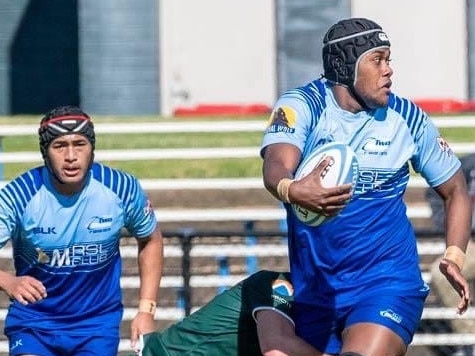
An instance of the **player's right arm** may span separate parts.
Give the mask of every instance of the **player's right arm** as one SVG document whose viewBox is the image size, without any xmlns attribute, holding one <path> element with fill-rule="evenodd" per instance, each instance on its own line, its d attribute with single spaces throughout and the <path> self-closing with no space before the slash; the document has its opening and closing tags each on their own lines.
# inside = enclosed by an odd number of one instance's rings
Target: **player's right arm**
<svg viewBox="0 0 475 356">
<path fill-rule="evenodd" d="M 287 143 L 276 143 L 267 146 L 263 152 L 263 174 L 264 184 L 267 190 L 273 194 L 276 198 L 284 202 L 297 204 L 310 210 L 328 216 L 335 215 L 345 207 L 346 203 L 351 197 L 351 184 L 343 185 L 332 188 L 326 188 L 322 186 L 321 179 L 322 175 L 331 163 L 331 159 L 327 157 L 307 176 L 297 181 L 292 181 L 293 175 L 301 159 L 301 152 L 297 147 Z M 289 185 L 283 189 L 282 188 L 285 183 Z"/>
<path fill-rule="evenodd" d="M 279 194 L 277 191 L 277 187 L 280 181 L 285 178 L 293 179 L 293 174 L 297 167 L 301 156 L 300 150 L 295 146 L 285 143 L 275 143 L 266 147 L 263 154 L 264 161 L 263 162 L 263 174 L 264 184 L 266 188 L 271 193 L 278 199 L 280 200 Z"/>
<path fill-rule="evenodd" d="M 286 318 L 272 309 L 265 309 L 257 312 L 255 316 L 260 347 L 263 356 L 323 356 L 323 354 L 295 334 L 294 325 Z"/>
<path fill-rule="evenodd" d="M 16 300 L 22 304 L 25 305 L 39 301 L 43 299 L 47 296 L 46 289 L 40 281 L 30 276 L 16 276 L 4 271 L 0 271 L 0 288 L 12 299 Z"/>
<path fill-rule="evenodd" d="M 10 240 L 14 247 L 13 237 L 14 231 L 18 231 L 17 226 L 19 219 L 19 210 L 24 206 L 17 201 L 22 202 L 32 197 L 26 193 L 30 193 L 33 185 L 33 178 L 39 171 L 30 171 L 12 181 L 0 191 L 0 248 L 4 247 Z M 18 276 L 10 272 L 0 270 L 0 290 L 2 290 L 8 295 L 11 300 L 15 300 L 24 305 L 42 300 L 47 296 L 46 289 L 42 282 L 31 276 L 26 275 Z M 26 184 L 31 189 L 23 191 L 20 188 Z M 21 194 L 15 194 L 15 192 L 21 192 Z M 22 185 L 18 184 L 22 181 Z M 21 237 L 18 241 L 22 241 Z"/>
</svg>

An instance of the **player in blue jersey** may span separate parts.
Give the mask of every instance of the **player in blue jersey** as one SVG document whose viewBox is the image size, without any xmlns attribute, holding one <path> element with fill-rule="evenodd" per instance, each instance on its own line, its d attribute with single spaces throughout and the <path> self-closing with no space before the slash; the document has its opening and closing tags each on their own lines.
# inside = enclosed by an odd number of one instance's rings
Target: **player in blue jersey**
<svg viewBox="0 0 475 356">
<path fill-rule="evenodd" d="M 88 355 L 117 356 L 119 340 L 119 329 L 123 312 L 120 283 L 121 267 L 120 244 L 121 230 L 124 228 L 137 239 L 140 282 L 138 293 L 138 311 L 131 324 L 131 341 L 134 345 L 139 335 L 155 330 L 154 314 L 162 268 L 163 252 L 163 241 L 154 212 L 137 179 L 131 175 L 94 162 L 95 133 L 93 124 L 89 116 L 77 107 L 66 106 L 53 109 L 42 118 L 39 129 L 39 143 L 45 165 L 30 170 L 8 183 L 0 192 L 0 246 L 4 246 L 9 240 L 12 246 L 15 275 L 0 270 L 0 287 L 11 299 L 4 330 L 9 342 L 9 355 L 74 356 Z"/>
<path fill-rule="evenodd" d="M 294 316 L 297 334 L 327 355 L 362 355 L 367 356 L 404 355 L 418 326 L 429 289 L 421 277 L 415 233 L 406 212 L 404 195 L 410 174 L 410 166 L 424 177 L 445 201 L 446 222 L 445 226 L 447 250 L 439 268 L 461 298 L 456 310 L 461 314 L 468 308 L 471 298 L 468 283 L 461 273 L 470 232 L 471 207 L 459 160 L 453 153 L 425 112 L 410 101 L 391 93 L 390 41 L 379 25 L 366 18 L 343 19 L 330 27 L 323 39 L 324 76 L 304 86 L 286 91 L 277 101 L 263 138 L 262 148 L 264 185 L 273 195 L 286 204 L 291 278 L 295 289 Z M 354 188 L 349 185 L 327 188 L 322 187 L 320 178 L 332 159 L 328 157 L 306 177 L 298 181 L 292 179 L 300 161 L 322 144 L 334 141 L 345 142 L 356 152 L 359 164 L 359 176 Z M 318 213 L 335 217 L 318 227 L 307 226 L 298 220 L 290 207 L 290 203 L 295 203 Z"/>
</svg>

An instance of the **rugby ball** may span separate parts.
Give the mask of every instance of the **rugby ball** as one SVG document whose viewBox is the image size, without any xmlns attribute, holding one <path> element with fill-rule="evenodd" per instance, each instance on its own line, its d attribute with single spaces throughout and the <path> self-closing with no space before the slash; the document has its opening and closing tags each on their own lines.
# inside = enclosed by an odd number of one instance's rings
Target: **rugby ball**
<svg viewBox="0 0 475 356">
<path fill-rule="evenodd" d="M 331 165 L 326 173 L 322 178 L 322 186 L 329 188 L 344 184 L 351 183 L 355 186 L 359 171 L 357 158 L 355 152 L 346 144 L 338 142 L 331 142 L 318 147 L 300 163 L 294 176 L 295 180 L 301 179 L 309 174 L 325 157 L 330 156 L 333 158 L 333 165 Z M 327 217 L 311 211 L 296 204 L 292 204 L 292 209 L 299 220 L 308 225 L 313 226 L 319 226 L 333 217 Z"/>
</svg>

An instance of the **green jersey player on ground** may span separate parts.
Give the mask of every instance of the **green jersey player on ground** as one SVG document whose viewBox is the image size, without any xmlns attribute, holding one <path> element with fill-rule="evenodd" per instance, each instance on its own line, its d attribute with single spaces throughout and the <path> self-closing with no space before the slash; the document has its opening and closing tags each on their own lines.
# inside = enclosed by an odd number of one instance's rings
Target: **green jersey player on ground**
<svg viewBox="0 0 475 356">
<path fill-rule="evenodd" d="M 160 332 L 156 332 L 145 335 L 142 356 L 180 356 L 184 355 L 205 356 L 231 356 L 238 355 L 243 356 L 266 355 L 307 355 L 317 356 L 322 355 L 311 346 L 295 335 L 293 322 L 291 318 L 291 310 L 293 298 L 293 287 L 290 282 L 288 273 L 284 273 L 269 271 L 259 271 L 214 298 L 207 304 L 181 321 Z"/>
</svg>

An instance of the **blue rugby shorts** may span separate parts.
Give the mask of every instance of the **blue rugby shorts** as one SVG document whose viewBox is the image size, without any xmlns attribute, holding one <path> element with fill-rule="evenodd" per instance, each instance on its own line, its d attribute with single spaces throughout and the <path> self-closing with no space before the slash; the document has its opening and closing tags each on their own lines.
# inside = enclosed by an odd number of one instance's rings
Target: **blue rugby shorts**
<svg viewBox="0 0 475 356">
<path fill-rule="evenodd" d="M 422 314 L 427 293 L 409 296 L 385 294 L 364 298 L 348 306 L 337 308 L 325 308 L 304 304 L 294 303 L 294 317 L 297 334 L 320 351 L 334 354 L 340 351 L 342 344 L 341 335 L 344 329 L 358 323 L 372 323 L 385 326 L 401 337 L 405 344 L 409 345 L 418 327 Z"/>
<path fill-rule="evenodd" d="M 79 356 L 116 356 L 118 352 L 119 337 L 115 337 L 98 335 L 74 335 L 62 333 L 58 331 L 45 332 L 32 329 L 22 329 L 8 335 L 9 341 L 9 356 L 16 356 L 26 354 L 31 354 L 45 356 L 60 356 L 65 354 Z"/>
</svg>

